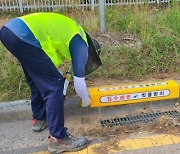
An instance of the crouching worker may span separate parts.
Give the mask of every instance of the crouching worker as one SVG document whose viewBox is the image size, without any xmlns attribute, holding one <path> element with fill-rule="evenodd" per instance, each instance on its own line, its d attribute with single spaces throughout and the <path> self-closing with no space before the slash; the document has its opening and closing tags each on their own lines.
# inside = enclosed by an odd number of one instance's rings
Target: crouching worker
<svg viewBox="0 0 180 154">
<path fill-rule="evenodd" d="M 33 116 L 33 124 L 32 129 L 35 131 L 41 131 L 45 129 L 48 122 L 48 127 L 50 135 L 49 138 L 48 150 L 51 152 L 58 153 L 68 151 L 76 151 L 85 148 L 88 144 L 88 139 L 85 137 L 72 137 L 64 126 L 64 97 L 63 93 L 64 85 L 64 78 L 57 68 L 61 67 L 68 60 L 72 65 L 74 77 L 74 86 L 77 93 L 81 98 L 84 106 L 90 106 L 90 100 L 85 80 L 85 75 L 97 69 L 101 65 L 101 61 L 98 55 L 100 51 L 100 47 L 98 42 L 90 37 L 77 22 L 63 15 L 55 13 L 35 13 L 24 16 L 15 18 L 6 23 L 1 29 L 0 34 L 0 39 L 3 44 L 18 60 L 22 66 L 28 84 L 31 90 L 31 104 Z"/>
</svg>

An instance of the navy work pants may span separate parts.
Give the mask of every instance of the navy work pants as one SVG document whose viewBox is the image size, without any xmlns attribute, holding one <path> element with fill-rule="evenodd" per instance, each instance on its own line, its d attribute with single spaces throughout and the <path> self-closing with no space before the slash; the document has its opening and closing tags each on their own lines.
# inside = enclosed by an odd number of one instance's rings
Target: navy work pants
<svg viewBox="0 0 180 154">
<path fill-rule="evenodd" d="M 58 71 L 50 59 L 41 48 L 35 47 L 25 42 L 20 39 L 6 27 L 2 27 L 0 34 L 1 41 L 4 45 L 18 60 L 21 64 L 23 68 L 27 81 L 31 90 L 31 102 L 33 117 L 38 120 L 46 120 L 46 115 L 47 117 L 49 131 L 51 136 L 61 139 L 66 135 L 66 131 L 64 127 L 64 97 L 63 93 L 64 83 L 64 79 Z"/>
</svg>

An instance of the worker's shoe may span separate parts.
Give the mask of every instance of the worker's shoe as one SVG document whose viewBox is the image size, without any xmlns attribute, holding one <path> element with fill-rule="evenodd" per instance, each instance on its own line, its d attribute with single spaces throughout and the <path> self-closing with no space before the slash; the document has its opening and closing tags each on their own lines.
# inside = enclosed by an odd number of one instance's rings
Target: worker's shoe
<svg viewBox="0 0 180 154">
<path fill-rule="evenodd" d="M 42 120 L 33 119 L 32 124 L 33 124 L 32 129 L 33 131 L 40 132 L 44 130 L 47 126 L 47 122 L 43 120 L 41 121 Z"/>
<path fill-rule="evenodd" d="M 78 138 L 73 137 L 73 136 L 68 133 L 66 137 L 62 139 L 58 139 L 50 136 L 48 140 L 48 148 L 49 152 L 54 153 L 71 152 L 80 150 L 85 148 L 88 144 L 88 139 L 84 137 Z"/>
</svg>

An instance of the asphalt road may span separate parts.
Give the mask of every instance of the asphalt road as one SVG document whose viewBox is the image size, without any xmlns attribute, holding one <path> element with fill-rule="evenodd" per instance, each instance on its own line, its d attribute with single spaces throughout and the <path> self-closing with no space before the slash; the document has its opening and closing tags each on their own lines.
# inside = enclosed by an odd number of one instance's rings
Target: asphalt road
<svg viewBox="0 0 180 154">
<path fill-rule="evenodd" d="M 22 121 L 3 123 L 0 124 L 0 154 L 23 154 L 32 153 L 43 154 L 48 153 L 47 150 L 47 141 L 48 131 L 47 129 L 44 131 L 40 133 L 36 133 L 31 130 L 31 121 L 29 120 L 25 120 L 27 121 Z M 122 141 L 119 141 L 121 145 L 124 144 L 126 145 L 123 150 L 117 151 L 119 150 L 115 150 L 108 152 L 110 153 L 117 154 L 115 153 L 124 154 L 179 154 L 180 152 L 180 137 L 173 137 L 176 138 L 169 141 L 167 140 L 169 140 L 167 135 L 161 136 L 156 137 L 156 135 L 145 133 L 146 134 L 141 134 L 141 136 L 132 136 L 131 139 L 127 139 Z M 89 146 L 89 150 L 83 151 L 78 154 L 85 153 L 91 154 L 95 153 L 92 149 L 93 144 Z M 144 138 L 142 144 L 141 142 L 141 145 L 138 144 L 139 140 L 139 138 L 143 138 L 141 137 L 146 137 L 146 139 Z M 136 142 L 136 144 L 131 145 L 131 148 L 128 148 L 128 144 L 132 144 L 132 141 Z M 147 140 L 151 140 L 152 144 L 148 144 Z M 101 146 L 101 144 L 99 145 L 97 146 Z M 170 141 L 174 140 L 173 142 Z M 143 142 L 144 145 L 142 145 Z"/>
</svg>

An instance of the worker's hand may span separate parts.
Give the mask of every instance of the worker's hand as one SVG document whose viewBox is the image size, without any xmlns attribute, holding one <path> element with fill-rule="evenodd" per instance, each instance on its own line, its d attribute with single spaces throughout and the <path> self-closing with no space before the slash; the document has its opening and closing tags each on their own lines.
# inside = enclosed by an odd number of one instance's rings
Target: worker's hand
<svg viewBox="0 0 180 154">
<path fill-rule="evenodd" d="M 82 107 L 86 107 L 90 106 L 91 102 L 90 104 L 90 98 L 86 99 L 88 100 L 82 100 L 81 105 Z"/>
</svg>

